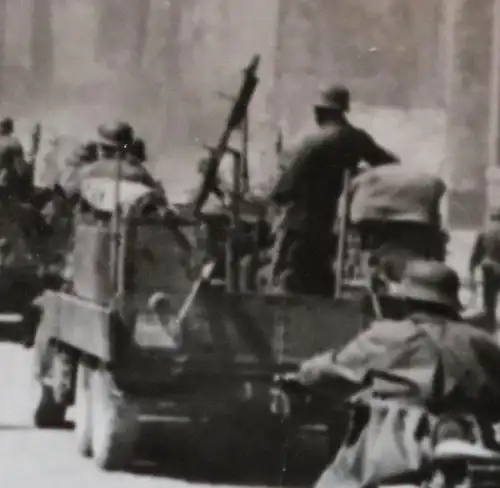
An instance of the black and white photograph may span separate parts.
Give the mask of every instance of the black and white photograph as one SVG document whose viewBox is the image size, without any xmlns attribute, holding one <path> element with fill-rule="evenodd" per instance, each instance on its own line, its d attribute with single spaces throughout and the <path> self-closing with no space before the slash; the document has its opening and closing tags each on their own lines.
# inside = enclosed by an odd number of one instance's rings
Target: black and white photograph
<svg viewBox="0 0 500 488">
<path fill-rule="evenodd" d="M 0 0 L 0 488 L 500 488 L 500 0 Z"/>
</svg>

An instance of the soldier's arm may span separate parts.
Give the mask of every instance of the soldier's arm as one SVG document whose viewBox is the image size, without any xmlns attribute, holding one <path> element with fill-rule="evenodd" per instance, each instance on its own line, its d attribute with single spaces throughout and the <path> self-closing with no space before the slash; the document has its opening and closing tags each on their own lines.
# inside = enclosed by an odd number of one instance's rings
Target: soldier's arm
<svg viewBox="0 0 500 488">
<path fill-rule="evenodd" d="M 362 132 L 360 144 L 361 152 L 361 156 L 364 161 L 375 167 L 387 164 L 395 164 L 400 162 L 400 158 L 390 151 L 384 148 L 377 143 L 374 138 L 367 133 L 363 131 Z"/>
<path fill-rule="evenodd" d="M 485 256 L 484 239 L 484 235 L 480 232 L 477 236 L 474 244 L 469 262 L 469 271 L 471 276 L 473 275 L 475 270 L 481 263 Z"/>
<path fill-rule="evenodd" d="M 348 371 L 353 378 L 362 379 L 367 371 L 383 361 L 382 360 L 387 354 L 387 344 L 393 337 L 401 334 L 394 334 L 394 328 L 397 324 L 389 322 L 374 322 L 371 327 L 356 337 L 339 352 L 331 350 L 310 359 L 302 364 L 299 376 L 304 383 L 312 384 L 326 376 L 344 376 L 342 370 Z"/>
</svg>

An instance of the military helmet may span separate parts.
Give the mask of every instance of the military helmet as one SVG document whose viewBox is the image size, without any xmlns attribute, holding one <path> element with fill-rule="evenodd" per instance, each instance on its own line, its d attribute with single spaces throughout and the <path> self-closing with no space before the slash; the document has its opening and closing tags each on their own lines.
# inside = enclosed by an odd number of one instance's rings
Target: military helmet
<svg viewBox="0 0 500 488">
<path fill-rule="evenodd" d="M 4 133 L 9 133 L 13 132 L 14 128 L 14 122 L 12 118 L 10 117 L 5 117 L 1 119 L 0 120 L 0 132 Z"/>
<path fill-rule="evenodd" d="M 350 110 L 350 92 L 348 88 L 342 85 L 334 85 L 320 93 L 319 100 L 314 104 L 315 109 L 324 110 L 332 110 L 346 112 Z"/>
<path fill-rule="evenodd" d="M 98 134 L 98 140 L 99 144 L 111 147 L 123 147 L 132 144 L 134 139 L 134 131 L 131 125 L 127 122 L 117 120 L 99 125 L 97 130 Z"/>
<path fill-rule="evenodd" d="M 412 300 L 443 305 L 451 308 L 455 310 L 462 308 L 459 297 L 460 285 L 460 281 L 457 273 L 451 268 L 442 262 L 434 261 L 415 260 L 408 263 L 403 276 L 401 284 L 394 293 L 394 295 Z"/>
</svg>

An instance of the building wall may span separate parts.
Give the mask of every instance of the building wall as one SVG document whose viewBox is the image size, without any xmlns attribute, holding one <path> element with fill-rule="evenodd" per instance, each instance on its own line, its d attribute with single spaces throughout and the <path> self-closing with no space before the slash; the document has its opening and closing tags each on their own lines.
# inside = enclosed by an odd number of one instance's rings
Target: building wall
<svg viewBox="0 0 500 488">
<path fill-rule="evenodd" d="M 352 119 L 372 132 L 383 143 L 398 152 L 405 162 L 436 170 L 453 167 L 453 186 L 463 189 L 471 180 L 473 189 L 480 187 L 485 148 L 487 108 L 491 0 L 219 0 L 54 0 L 41 2 L 52 7 L 51 22 L 38 25 L 38 38 L 53 44 L 52 90 L 36 88 L 35 65 L 41 70 L 44 62 L 32 62 L 52 51 L 49 46 L 32 47 L 34 0 L 6 0 L 8 18 L 2 64 L 9 67 L 8 85 L 1 102 L 18 114 L 52 119 L 53 124 L 80 131 L 84 125 L 88 128 L 111 113 L 130 118 L 148 138 L 157 157 L 157 171 L 176 185 L 194 176 L 194 160 L 203 154 L 202 143 L 214 143 L 230 107 L 216 92 L 235 93 L 241 78 L 241 71 L 255 53 L 261 54 L 260 83 L 251 111 L 251 177 L 256 181 L 267 180 L 276 170 L 274 144 L 279 126 L 284 132 L 286 142 L 311 129 L 311 104 L 319 89 L 333 82 L 343 82 L 352 89 L 354 100 Z M 18 76 L 27 78 L 24 91 L 19 91 L 20 83 L 12 83 Z M 449 55 L 454 52 L 455 64 L 449 62 Z M 449 26 L 454 15 L 456 30 Z"/>
</svg>

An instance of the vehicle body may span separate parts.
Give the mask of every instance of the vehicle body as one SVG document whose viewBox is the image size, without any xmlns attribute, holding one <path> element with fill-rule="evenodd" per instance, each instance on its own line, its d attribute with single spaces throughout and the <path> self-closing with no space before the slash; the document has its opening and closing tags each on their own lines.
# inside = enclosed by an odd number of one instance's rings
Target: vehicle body
<svg viewBox="0 0 500 488">
<path fill-rule="evenodd" d="M 133 446 L 140 432 L 141 418 L 150 415 L 181 418 L 193 424 L 222 421 L 226 425 L 257 424 L 261 430 L 277 433 L 282 427 L 272 378 L 278 372 L 294 370 L 300 362 L 326 347 L 341 347 L 357 334 L 361 326 L 360 297 L 355 294 L 331 300 L 228 291 L 226 285 L 210 276 L 199 279 L 202 267 L 178 242 L 178 236 L 160 215 L 143 214 L 155 190 L 148 190 L 120 209 L 120 219 L 112 212 L 103 217 L 76 216 L 71 285 L 65 292 L 47 292 L 43 298 L 43 315 L 35 342 L 37 362 L 37 397 L 33 407 L 35 423 L 40 427 L 61 427 L 67 407 L 75 404 L 77 441 L 80 452 L 87 455 L 92 452 L 98 465 L 106 469 L 123 469 L 131 459 Z M 321 415 L 314 417 L 304 415 L 303 424 L 322 423 Z M 127 183 L 123 181 L 121 196 L 127 194 Z M 340 435 L 346 426 L 339 417 Z"/>
</svg>

